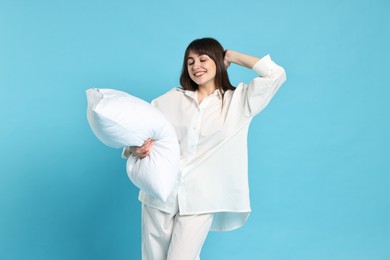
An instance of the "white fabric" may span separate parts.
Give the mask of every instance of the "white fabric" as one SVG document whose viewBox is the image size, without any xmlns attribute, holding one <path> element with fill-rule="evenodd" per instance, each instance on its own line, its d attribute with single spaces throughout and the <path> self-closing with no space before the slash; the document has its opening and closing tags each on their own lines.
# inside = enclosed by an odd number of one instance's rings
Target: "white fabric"
<svg viewBox="0 0 390 260">
<path fill-rule="evenodd" d="M 181 153 L 180 180 L 175 192 L 168 198 L 167 203 L 160 203 L 141 191 L 139 199 L 146 204 L 167 212 L 173 212 L 179 208 L 180 214 L 185 215 L 208 213 L 215 213 L 211 231 L 226 231 L 241 227 L 246 221 L 251 210 L 249 196 L 247 158 L 247 137 L 249 125 L 254 116 L 264 109 L 286 78 L 284 69 L 273 62 L 268 54 L 255 64 L 253 70 L 260 76 L 255 78 L 248 84 L 240 83 L 234 91 L 228 91 L 224 92 L 223 107 L 221 93 L 217 90 L 198 104 L 196 92 L 173 89 L 152 102 L 167 118 L 175 128 L 179 140 Z"/>
<path fill-rule="evenodd" d="M 165 202 L 177 183 L 179 164 L 179 147 L 176 135 L 174 130 L 163 114 L 150 104 L 125 92 L 111 89 L 88 89 L 86 92 L 88 101 L 87 116 L 90 127 L 98 139 L 108 146 L 115 148 L 121 148 L 127 146 L 141 146 L 146 139 L 151 138 L 155 140 L 153 149 L 148 157 L 141 159 L 134 156 L 129 156 L 127 164 L 127 172 L 130 179 L 135 185 L 143 191 L 160 200 Z"/>
<path fill-rule="evenodd" d="M 200 259 L 200 255 L 201 249 L 208 234 L 213 218 L 213 214 L 192 215 L 182 216 L 176 213 L 168 213 L 149 207 L 142 203 L 142 260 L 193 260 Z"/>
</svg>

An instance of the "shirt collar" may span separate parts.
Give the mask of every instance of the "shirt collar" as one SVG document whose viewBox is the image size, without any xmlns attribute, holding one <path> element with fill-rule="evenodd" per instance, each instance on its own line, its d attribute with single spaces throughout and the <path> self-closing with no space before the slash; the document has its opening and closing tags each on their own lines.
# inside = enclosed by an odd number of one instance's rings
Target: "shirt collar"
<svg viewBox="0 0 390 260">
<path fill-rule="evenodd" d="M 194 99 L 195 100 L 197 100 L 197 91 L 194 91 L 186 90 L 185 89 L 184 94 Z M 218 97 L 220 99 L 222 99 L 222 94 L 220 90 L 218 89 L 216 89 L 210 96 L 214 95 Z"/>
</svg>

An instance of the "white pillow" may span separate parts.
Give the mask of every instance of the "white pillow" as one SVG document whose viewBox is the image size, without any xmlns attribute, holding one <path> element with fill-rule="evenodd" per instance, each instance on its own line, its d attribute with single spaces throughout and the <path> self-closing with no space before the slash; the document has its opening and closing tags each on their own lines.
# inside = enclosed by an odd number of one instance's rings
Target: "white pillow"
<svg viewBox="0 0 390 260">
<path fill-rule="evenodd" d="M 174 129 L 160 111 L 148 103 L 125 92 L 112 89 L 95 89 L 86 90 L 88 104 L 87 113 L 87 118 L 90 126 L 93 132 L 99 140 L 109 147 L 117 148 L 121 148 L 129 146 L 141 146 L 146 139 L 150 138 L 154 140 L 154 144 L 150 152 L 149 156 L 143 159 L 133 156 L 129 157 L 126 165 L 127 173 L 131 181 L 139 188 L 145 192 L 165 202 L 172 191 L 177 181 L 179 166 L 179 160 L 180 154 L 178 141 Z"/>
</svg>

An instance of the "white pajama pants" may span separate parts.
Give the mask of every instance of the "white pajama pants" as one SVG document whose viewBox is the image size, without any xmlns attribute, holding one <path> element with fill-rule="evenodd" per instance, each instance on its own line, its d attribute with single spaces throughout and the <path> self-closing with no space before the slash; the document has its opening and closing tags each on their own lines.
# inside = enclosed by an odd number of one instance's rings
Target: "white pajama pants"
<svg viewBox="0 0 390 260">
<path fill-rule="evenodd" d="M 204 242 L 210 229 L 213 217 L 213 214 L 208 214 L 181 216 L 177 213 L 166 213 L 146 205 L 142 203 L 142 260 L 200 260 L 200 253 Z"/>
</svg>

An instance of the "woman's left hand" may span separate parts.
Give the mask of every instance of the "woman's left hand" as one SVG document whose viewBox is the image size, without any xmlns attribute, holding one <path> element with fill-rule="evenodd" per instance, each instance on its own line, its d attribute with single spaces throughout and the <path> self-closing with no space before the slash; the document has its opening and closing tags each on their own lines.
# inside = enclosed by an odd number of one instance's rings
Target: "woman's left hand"
<svg viewBox="0 0 390 260">
<path fill-rule="evenodd" d="M 224 62 L 226 69 L 230 66 L 231 62 L 232 63 L 243 66 L 247 68 L 252 69 L 255 64 L 260 60 L 260 58 L 253 56 L 241 53 L 236 51 L 230 50 L 225 50 L 224 61 Z"/>
<path fill-rule="evenodd" d="M 231 63 L 230 58 L 231 50 L 225 50 L 224 57 L 224 61 L 225 69 L 227 70 Z"/>
</svg>

